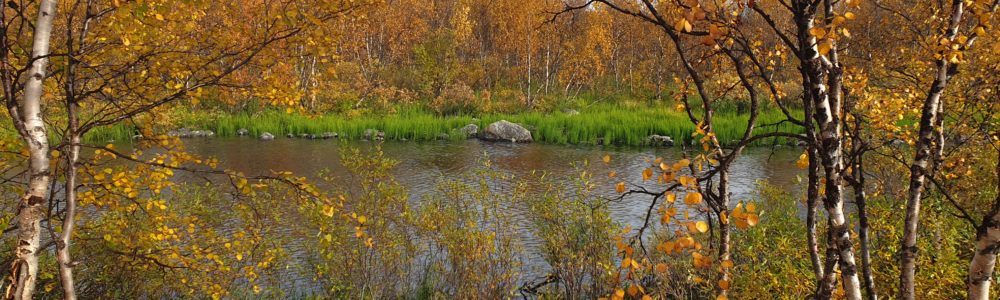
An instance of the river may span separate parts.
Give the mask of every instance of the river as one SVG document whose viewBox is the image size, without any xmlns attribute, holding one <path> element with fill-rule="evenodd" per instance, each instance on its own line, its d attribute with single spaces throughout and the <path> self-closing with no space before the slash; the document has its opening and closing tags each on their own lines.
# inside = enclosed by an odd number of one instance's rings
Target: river
<svg viewBox="0 0 1000 300">
<path fill-rule="evenodd" d="M 614 182 L 621 180 L 642 184 L 641 172 L 657 156 L 673 162 L 681 158 L 680 148 L 652 148 L 495 143 L 470 140 L 456 142 L 384 142 L 381 147 L 387 156 L 399 162 L 392 175 L 406 188 L 411 201 L 416 201 L 428 193 L 433 193 L 440 180 L 457 179 L 466 171 L 481 166 L 483 159 L 488 157 L 497 171 L 517 176 L 526 176 L 535 171 L 543 171 L 556 178 L 572 178 L 580 173 L 574 164 L 590 160 L 593 171 L 598 190 L 607 191 L 606 197 L 614 195 Z M 287 171 L 306 176 L 325 170 L 344 173 L 339 151 L 344 143 L 358 147 L 364 151 L 373 149 L 375 143 L 356 141 L 316 140 L 279 138 L 272 141 L 262 141 L 251 138 L 217 138 L 213 139 L 192 139 L 185 141 L 189 152 L 205 157 L 219 158 L 220 167 L 240 171 L 248 175 L 268 174 L 272 171 Z M 732 167 L 731 190 L 735 201 L 756 199 L 758 181 L 763 180 L 789 191 L 798 191 L 797 177 L 803 176 L 803 172 L 795 167 L 795 162 L 802 150 L 788 147 L 779 148 L 757 147 L 747 149 Z M 650 202 L 649 196 L 633 196 L 622 201 L 608 203 L 613 221 L 639 228 Z M 531 233 L 526 222 L 525 228 L 520 228 L 525 277 L 544 273 L 547 266 L 539 251 L 540 242 Z M 609 169 L 618 171 L 621 175 L 613 181 L 604 176 Z M 613 159 L 607 167 L 601 162 L 603 155 L 610 155 Z M 649 182 L 647 187 L 655 190 L 654 183 Z"/>
</svg>

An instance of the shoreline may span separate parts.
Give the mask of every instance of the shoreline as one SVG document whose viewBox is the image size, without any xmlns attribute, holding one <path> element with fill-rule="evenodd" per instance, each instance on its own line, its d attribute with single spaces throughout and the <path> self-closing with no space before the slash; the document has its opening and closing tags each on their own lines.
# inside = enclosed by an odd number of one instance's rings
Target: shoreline
<svg viewBox="0 0 1000 300">
<path fill-rule="evenodd" d="M 502 119 L 522 126 L 530 132 L 534 143 L 572 145 L 652 146 L 652 136 L 669 137 L 677 144 L 690 144 L 695 127 L 685 115 L 671 110 L 651 108 L 637 109 L 611 107 L 578 112 L 574 110 L 549 113 L 534 112 L 511 114 L 484 114 L 476 116 L 437 116 L 426 112 L 414 111 L 382 116 L 363 116 L 349 119 L 339 115 L 320 115 L 314 116 L 276 112 L 265 112 L 254 114 L 223 115 L 203 113 L 183 116 L 174 128 L 157 128 L 158 133 L 177 132 L 181 129 L 208 131 L 215 137 L 237 137 L 243 128 L 247 136 L 257 138 L 266 133 L 276 138 L 300 138 L 363 140 L 374 131 L 379 132 L 384 140 L 408 141 L 463 140 L 471 137 L 462 129 L 469 124 L 477 126 L 480 133 L 489 125 Z M 716 136 L 726 145 L 740 138 L 745 130 L 747 117 L 733 112 L 716 113 L 715 123 Z M 94 142 L 121 141 L 130 139 L 138 133 L 132 125 L 119 125 L 112 127 L 95 129 L 85 137 L 86 141 Z M 800 133 L 801 128 L 780 122 L 784 117 L 778 110 L 765 110 L 759 115 L 757 132 L 783 131 Z M 754 142 L 752 146 L 767 146 L 775 144 L 793 145 L 794 141 L 784 138 L 769 138 Z"/>
</svg>

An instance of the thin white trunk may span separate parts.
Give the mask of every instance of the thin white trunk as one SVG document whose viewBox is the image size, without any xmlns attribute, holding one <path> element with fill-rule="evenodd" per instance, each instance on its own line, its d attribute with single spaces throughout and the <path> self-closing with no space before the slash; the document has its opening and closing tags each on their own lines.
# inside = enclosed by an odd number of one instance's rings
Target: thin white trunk
<svg viewBox="0 0 1000 300">
<path fill-rule="evenodd" d="M 994 210 L 992 215 L 987 217 L 985 221 L 982 225 L 977 235 L 976 248 L 970 263 L 968 278 L 968 299 L 973 300 L 989 300 L 993 274 L 995 269 L 997 256 L 1000 249 L 1000 211 Z"/>
<path fill-rule="evenodd" d="M 7 291 L 6 298 L 19 299 L 32 299 L 38 276 L 38 256 L 41 231 L 40 222 L 44 215 L 44 204 L 50 192 L 49 188 L 51 177 L 49 166 L 49 154 L 48 136 L 42 115 L 41 102 L 43 91 L 43 81 L 46 76 L 46 71 L 52 27 L 56 6 L 56 0 L 41 0 L 35 25 L 32 49 L 32 64 L 25 83 L 22 104 L 22 110 L 27 136 L 22 136 L 29 150 L 29 174 L 28 191 L 20 201 L 17 219 L 18 231 L 13 274 L 14 278 L 13 289 Z"/>
<path fill-rule="evenodd" d="M 922 193 L 924 189 L 929 163 L 934 157 L 932 147 L 935 139 L 935 132 L 944 129 L 937 127 L 939 115 L 938 111 L 941 105 L 941 97 L 950 77 L 949 70 L 949 65 L 946 57 L 942 57 L 936 62 L 937 66 L 935 77 L 924 103 L 915 151 L 914 160 L 910 168 L 911 172 L 902 244 L 902 252 L 900 282 L 900 299 L 912 300 L 916 299 L 915 284 L 916 261 L 918 252 L 917 241 L 919 217 Z M 946 38 L 953 41 L 957 35 L 959 26 L 961 22 L 964 9 L 964 1 L 956 0 L 952 2 L 952 9 L 949 26 Z M 938 145 L 938 149 L 944 145 Z"/>
<path fill-rule="evenodd" d="M 973 300 L 989 300 L 993 274 L 995 270 L 997 256 L 1000 251 L 1000 195 L 994 201 L 993 207 L 988 214 L 984 217 L 982 222 L 977 229 L 976 242 L 974 255 L 970 262 L 968 278 L 967 277 L 968 291 L 968 299 Z M 1000 189 L 1000 152 L 998 152 L 998 162 L 996 166 L 995 172 L 998 176 L 996 187 Z"/>
</svg>

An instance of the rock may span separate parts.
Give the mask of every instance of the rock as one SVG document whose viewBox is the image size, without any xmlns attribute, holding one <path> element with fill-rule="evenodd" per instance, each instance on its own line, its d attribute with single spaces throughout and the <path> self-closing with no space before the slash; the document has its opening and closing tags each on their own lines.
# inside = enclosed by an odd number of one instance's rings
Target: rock
<svg viewBox="0 0 1000 300">
<path fill-rule="evenodd" d="M 522 126 L 505 120 L 501 120 L 491 124 L 484 130 L 480 136 L 481 139 L 489 141 L 508 141 L 516 143 L 519 142 L 532 142 L 533 139 L 530 131 Z"/>
<path fill-rule="evenodd" d="M 305 137 L 308 139 L 318 139 L 318 136 L 314 134 L 309 134 Z"/>
<path fill-rule="evenodd" d="M 308 138 L 309 134 L 305 133 L 302 133 L 297 136 L 300 138 Z"/>
<path fill-rule="evenodd" d="M 320 135 L 320 138 L 324 139 L 328 139 L 337 138 L 338 136 L 338 134 L 334 132 L 325 132 Z"/>
<path fill-rule="evenodd" d="M 138 135 L 133 135 L 132 138 L 134 140 L 140 140 L 144 138 L 145 137 L 141 134 L 136 134 Z"/>
<path fill-rule="evenodd" d="M 287 133 L 286 136 L 288 138 L 293 138 L 296 136 L 292 133 Z"/>
<path fill-rule="evenodd" d="M 187 128 L 179 128 L 181 129 L 173 130 L 168 132 L 168 135 L 174 137 L 187 138 L 191 136 L 191 130 Z"/>
<path fill-rule="evenodd" d="M 373 140 L 380 141 L 384 140 L 385 133 L 381 131 L 374 129 L 366 129 L 363 134 L 362 138 L 365 140 Z"/>
<path fill-rule="evenodd" d="M 210 130 L 193 130 L 186 128 L 180 128 L 180 129 L 169 131 L 168 134 L 170 136 L 182 138 L 210 137 L 212 137 L 216 134 Z"/>
<path fill-rule="evenodd" d="M 808 143 L 805 141 L 799 140 L 795 142 L 795 145 L 799 147 L 804 147 L 808 146 Z"/>
<path fill-rule="evenodd" d="M 439 140 L 448 140 L 450 139 L 450 135 L 446 133 L 439 133 L 436 138 Z"/>
<path fill-rule="evenodd" d="M 474 124 L 468 124 L 460 129 L 459 131 L 463 134 L 464 134 L 466 138 L 473 138 L 477 136 L 479 129 L 478 125 Z"/>
<path fill-rule="evenodd" d="M 249 135 L 249 130 L 248 130 L 245 128 L 241 128 L 236 131 L 236 132 L 238 136 L 245 136 Z"/>
<path fill-rule="evenodd" d="M 209 130 L 195 130 L 190 133 L 190 137 L 212 137 L 216 134 L 213 131 Z"/>
<path fill-rule="evenodd" d="M 260 139 L 263 140 L 272 140 L 276 137 L 274 135 L 268 132 L 265 132 L 260 135 Z"/>
<path fill-rule="evenodd" d="M 604 145 L 605 141 L 603 137 L 599 138 L 597 138 L 595 143 L 597 144 L 595 145 Z"/>
<path fill-rule="evenodd" d="M 654 146 L 658 146 L 669 147 L 674 145 L 674 142 L 670 136 L 658 135 L 652 135 L 647 138 L 647 142 L 651 145 Z"/>
<path fill-rule="evenodd" d="M 564 113 L 571 116 L 580 114 L 580 112 L 574 109 L 569 108 L 565 108 L 561 110 Z"/>
</svg>

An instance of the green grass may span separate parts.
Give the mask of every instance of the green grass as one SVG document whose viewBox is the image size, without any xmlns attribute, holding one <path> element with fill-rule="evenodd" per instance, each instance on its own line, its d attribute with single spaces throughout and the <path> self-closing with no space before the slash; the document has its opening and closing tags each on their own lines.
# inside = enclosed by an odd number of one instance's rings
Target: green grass
<svg viewBox="0 0 1000 300">
<path fill-rule="evenodd" d="M 266 131 L 282 138 L 285 134 L 320 134 L 324 132 L 336 132 L 344 139 L 360 139 L 367 128 L 383 130 L 388 140 L 434 141 L 441 133 L 447 133 L 454 139 L 462 139 L 457 130 L 467 124 L 477 124 L 481 130 L 494 121 L 506 120 L 523 125 L 531 131 L 536 142 L 555 144 L 596 144 L 600 138 L 607 144 L 635 146 L 645 145 L 648 136 L 655 134 L 672 136 L 677 142 L 690 139 L 695 127 L 684 113 L 665 108 L 632 108 L 610 105 L 598 105 L 581 110 L 579 114 L 533 112 L 513 114 L 484 114 L 476 118 L 469 116 L 454 116 L 442 117 L 420 110 L 407 110 L 390 116 L 363 116 L 350 119 L 337 115 L 309 116 L 272 111 L 249 115 L 215 115 L 207 113 L 196 113 L 184 117 L 181 126 L 197 129 L 214 130 L 219 137 L 235 137 L 238 129 L 246 127 L 254 137 Z M 724 144 L 737 140 L 742 136 L 748 116 L 732 112 L 716 113 L 715 126 L 717 135 Z M 133 130 L 130 126 L 121 125 L 94 130 L 86 138 L 92 141 L 123 140 L 132 135 Z M 758 124 L 775 124 L 785 118 L 778 110 L 765 110 L 758 119 Z M 757 132 L 781 131 L 798 132 L 802 129 L 787 123 L 761 128 Z M 757 145 L 765 145 L 773 142 L 788 143 L 786 139 L 758 141 Z"/>
</svg>

